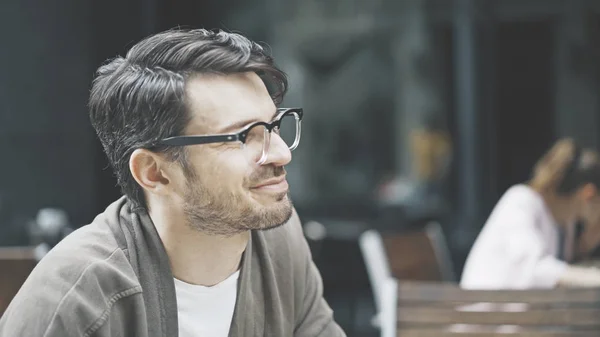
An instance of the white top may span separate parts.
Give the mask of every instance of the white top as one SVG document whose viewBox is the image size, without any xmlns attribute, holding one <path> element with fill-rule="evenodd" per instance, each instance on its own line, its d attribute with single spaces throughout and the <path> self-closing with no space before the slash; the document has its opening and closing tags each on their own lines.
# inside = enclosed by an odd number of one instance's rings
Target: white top
<svg viewBox="0 0 600 337">
<path fill-rule="evenodd" d="M 178 313 L 179 337 L 227 337 L 229 333 L 235 306 L 237 294 L 237 281 L 239 277 L 239 270 L 224 281 L 214 286 L 209 287 L 194 285 L 175 279 L 175 285 Z"/>
<path fill-rule="evenodd" d="M 557 258 L 559 251 L 559 230 L 552 216 L 540 195 L 528 186 L 524 185 L 517 185 L 510 188 L 498 202 L 475 242 L 466 261 L 461 280 L 461 287 L 471 289 L 516 289 L 549 288 L 555 287 L 567 264 Z"/>
</svg>

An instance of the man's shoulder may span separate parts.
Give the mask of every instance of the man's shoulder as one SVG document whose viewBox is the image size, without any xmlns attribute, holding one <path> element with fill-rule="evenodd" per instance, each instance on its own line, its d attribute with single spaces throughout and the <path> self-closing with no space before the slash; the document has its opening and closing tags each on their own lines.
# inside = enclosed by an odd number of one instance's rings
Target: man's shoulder
<svg viewBox="0 0 600 337">
<path fill-rule="evenodd" d="M 100 268 L 115 269 L 130 268 L 129 265 L 126 247 L 121 247 L 109 226 L 101 223 L 96 222 L 84 226 L 76 230 L 61 241 L 43 257 L 34 270 L 31 277 L 35 279 L 38 274 L 59 276 L 67 281 L 76 283 L 82 274 L 93 273 Z"/>
<path fill-rule="evenodd" d="M 85 283 L 87 277 L 97 277 L 101 279 L 110 278 L 114 279 L 115 274 L 135 279 L 135 273 L 130 262 L 129 251 L 121 233 L 113 229 L 119 227 L 109 223 L 116 221 L 104 212 L 97 216 L 92 223 L 79 228 L 67 236 L 43 257 L 30 276 L 32 282 L 39 281 L 40 277 L 46 279 L 50 276 L 68 284 L 77 284 L 81 288 L 93 286 L 102 286 L 103 284 Z M 128 281 L 124 279 L 119 281 Z"/>
<path fill-rule="evenodd" d="M 127 250 L 120 246 L 109 227 L 94 223 L 76 230 L 59 243 L 39 262 L 21 288 L 5 315 L 14 316 L 35 319 L 41 326 L 50 327 L 54 324 L 71 320 L 74 325 L 82 328 L 91 326 L 107 312 L 117 299 L 141 293 L 141 286 L 127 255 Z"/>
</svg>

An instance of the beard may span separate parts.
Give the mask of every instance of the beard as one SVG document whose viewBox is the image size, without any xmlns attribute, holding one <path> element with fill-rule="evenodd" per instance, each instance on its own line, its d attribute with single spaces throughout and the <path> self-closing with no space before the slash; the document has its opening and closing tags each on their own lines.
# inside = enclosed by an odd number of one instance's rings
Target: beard
<svg viewBox="0 0 600 337">
<path fill-rule="evenodd" d="M 276 196 L 275 201 L 269 205 L 263 205 L 257 202 L 253 202 L 248 195 L 219 189 L 219 184 L 213 181 L 214 187 L 210 188 L 200 179 L 196 176 L 190 175 L 188 179 L 183 209 L 187 224 L 193 229 L 209 235 L 229 237 L 250 230 L 266 230 L 278 227 L 286 223 L 292 217 L 293 209 L 289 196 L 285 193 Z M 283 175 L 286 171 L 281 167 L 276 167 L 252 175 L 249 180 L 256 182 Z"/>
</svg>

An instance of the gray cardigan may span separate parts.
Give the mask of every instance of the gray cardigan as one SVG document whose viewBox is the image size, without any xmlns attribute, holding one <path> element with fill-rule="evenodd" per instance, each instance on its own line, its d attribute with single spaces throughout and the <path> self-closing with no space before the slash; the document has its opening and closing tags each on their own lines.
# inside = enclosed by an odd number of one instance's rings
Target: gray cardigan
<svg viewBox="0 0 600 337">
<path fill-rule="evenodd" d="M 147 212 L 131 212 L 129 201 L 124 197 L 112 204 L 90 224 L 75 231 L 62 241 L 43 258 L 26 281 L 0 320 L 0 337 L 55 337 L 84 336 L 107 337 L 125 336 L 150 337 L 178 337 L 177 306 L 173 278 L 168 257 L 156 230 Z M 251 238 L 243 257 L 236 305 L 229 336 L 254 336 L 341 337 L 346 335 L 333 320 L 332 312 L 322 297 L 322 281 L 312 259 L 301 229 L 296 212 L 287 224 L 273 230 L 252 232 Z"/>
</svg>

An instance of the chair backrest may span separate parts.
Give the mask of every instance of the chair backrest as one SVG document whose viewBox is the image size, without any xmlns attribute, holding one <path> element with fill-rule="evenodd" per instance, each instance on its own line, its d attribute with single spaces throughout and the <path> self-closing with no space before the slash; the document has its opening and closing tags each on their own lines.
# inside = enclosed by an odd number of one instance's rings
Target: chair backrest
<svg viewBox="0 0 600 337">
<path fill-rule="evenodd" d="M 422 230 L 382 235 L 377 230 L 368 230 L 362 233 L 359 238 L 359 245 L 365 261 L 366 268 L 372 288 L 377 312 L 381 311 L 383 297 L 382 290 L 385 280 L 392 277 L 403 280 L 436 280 L 451 281 L 455 280 L 453 268 L 445 238 L 438 222 L 430 222 Z"/>
<path fill-rule="evenodd" d="M 446 336 L 494 336 L 500 333 L 511 333 L 511 336 L 600 336 L 600 289 L 510 290 L 471 290 L 461 289 L 455 284 L 428 282 L 400 282 L 397 289 L 398 301 L 397 313 L 398 335 L 403 337 Z"/>
<path fill-rule="evenodd" d="M 382 238 L 378 232 L 374 230 L 368 230 L 361 234 L 359 238 L 359 244 L 365 263 L 366 268 L 372 288 L 375 304 L 378 312 L 382 311 L 383 302 L 385 297 L 383 291 L 386 280 L 392 277 L 391 271 L 389 266 L 387 254 L 383 242 Z"/>
<path fill-rule="evenodd" d="M 393 276 L 400 280 L 439 281 L 455 281 L 453 266 L 450 257 L 448 248 L 440 225 L 436 222 L 431 222 L 422 229 L 400 233 L 382 233 L 383 242 L 390 267 Z"/>
<path fill-rule="evenodd" d="M 0 247 L 0 317 L 4 312 L 9 304 L 31 272 L 37 263 L 38 257 L 35 247 Z"/>
<path fill-rule="evenodd" d="M 425 233 L 431 243 L 432 248 L 434 252 L 441 277 L 441 280 L 447 282 L 454 282 L 458 281 L 455 274 L 454 265 L 448 245 L 448 243 L 440 223 L 433 221 L 427 224 L 425 228 Z"/>
</svg>

